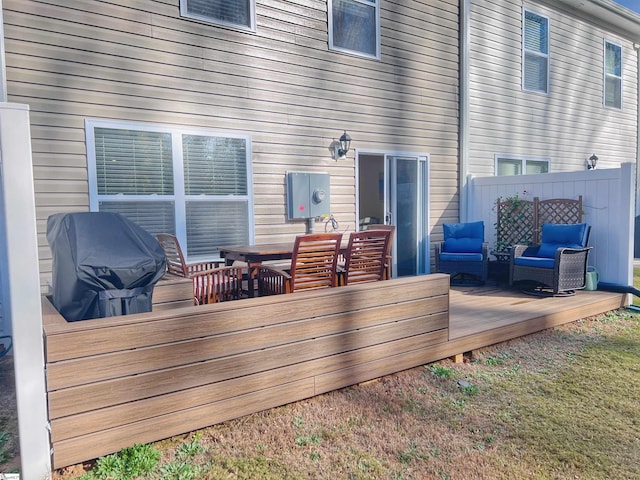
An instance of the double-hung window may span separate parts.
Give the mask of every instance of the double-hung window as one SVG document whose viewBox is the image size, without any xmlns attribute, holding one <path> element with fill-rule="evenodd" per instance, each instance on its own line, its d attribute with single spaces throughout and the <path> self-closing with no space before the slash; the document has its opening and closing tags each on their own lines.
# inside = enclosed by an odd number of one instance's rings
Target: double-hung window
<svg viewBox="0 0 640 480">
<path fill-rule="evenodd" d="M 86 127 L 90 204 L 91 211 L 117 212 L 122 214 L 141 226 L 154 236 L 164 232 L 177 235 L 189 259 L 208 259 L 217 257 L 219 246 L 252 243 L 253 224 L 251 178 L 251 144 L 248 136 L 206 131 L 194 131 L 153 125 L 87 120 Z"/>
<path fill-rule="evenodd" d="M 550 161 L 548 159 L 532 158 L 520 156 L 499 155 L 495 155 L 495 170 L 497 176 L 531 174 L 548 173 Z"/>
<path fill-rule="evenodd" d="M 605 107 L 620 109 L 622 108 L 622 47 L 605 40 L 604 49 L 604 103 Z"/>
<path fill-rule="evenodd" d="M 380 37 L 379 0 L 329 0 L 328 4 L 329 44 L 329 49 L 375 58 L 380 58 Z"/>
<path fill-rule="evenodd" d="M 180 0 L 180 12 L 182 16 L 223 25 L 255 31 L 255 0 Z"/>
<path fill-rule="evenodd" d="M 523 24 L 523 48 L 522 87 L 524 90 L 544 93 L 548 93 L 549 73 L 549 20 L 545 17 L 527 10 L 525 10 Z"/>
</svg>

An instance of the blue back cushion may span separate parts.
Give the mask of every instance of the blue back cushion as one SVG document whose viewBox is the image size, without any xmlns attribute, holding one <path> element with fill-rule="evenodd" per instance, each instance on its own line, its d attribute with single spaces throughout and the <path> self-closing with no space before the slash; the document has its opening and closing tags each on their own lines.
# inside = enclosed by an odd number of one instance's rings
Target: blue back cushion
<svg viewBox="0 0 640 480">
<path fill-rule="evenodd" d="M 484 241 L 484 224 L 482 220 L 477 222 L 452 224 L 443 224 L 444 238 L 444 251 L 452 253 L 478 253 L 482 252 L 482 245 Z"/>
<path fill-rule="evenodd" d="M 537 255 L 538 257 L 555 258 L 555 253 L 558 248 L 582 248 L 586 246 L 588 226 L 586 223 L 576 224 L 555 224 L 545 223 L 542 227 L 542 234 L 541 243 Z"/>
</svg>

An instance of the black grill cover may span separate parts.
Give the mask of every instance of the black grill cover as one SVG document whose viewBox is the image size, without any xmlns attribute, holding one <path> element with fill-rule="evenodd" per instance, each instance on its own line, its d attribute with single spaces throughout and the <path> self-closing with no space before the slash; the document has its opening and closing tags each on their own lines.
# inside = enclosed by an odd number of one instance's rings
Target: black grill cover
<svg viewBox="0 0 640 480">
<path fill-rule="evenodd" d="M 67 321 L 74 321 L 151 311 L 151 303 L 154 284 L 164 275 L 166 262 L 164 252 L 156 239 L 141 227 L 119 214 L 102 212 L 88 212 L 84 213 L 56 214 L 49 217 L 47 224 L 47 237 L 53 256 L 52 300 L 54 305 Z"/>
</svg>

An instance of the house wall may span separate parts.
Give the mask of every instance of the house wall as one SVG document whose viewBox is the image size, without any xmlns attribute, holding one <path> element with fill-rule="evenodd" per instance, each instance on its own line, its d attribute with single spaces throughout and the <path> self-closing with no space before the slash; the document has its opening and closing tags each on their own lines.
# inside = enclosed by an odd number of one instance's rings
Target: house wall
<svg viewBox="0 0 640 480">
<path fill-rule="evenodd" d="M 577 15 L 576 10 L 566 10 L 556 2 L 505 0 L 472 0 L 470 22 L 469 148 L 468 173 L 485 176 L 495 175 L 494 154 L 503 154 L 550 158 L 550 172 L 582 170 L 586 168 L 585 160 L 594 153 L 599 157 L 599 168 L 615 167 L 624 162 L 635 162 L 637 139 L 637 53 L 632 42 L 607 30 L 595 19 Z M 550 44 L 550 80 L 548 95 L 521 90 L 522 20 L 524 7 L 549 18 Z M 622 111 L 603 107 L 603 47 L 605 39 L 622 46 L 623 58 L 623 106 Z"/>
<path fill-rule="evenodd" d="M 89 210 L 84 120 L 90 118 L 129 120 L 242 133 L 252 135 L 255 229 L 255 242 L 285 241 L 305 231 L 305 223 L 286 220 L 285 177 L 286 170 L 328 171 L 331 176 L 331 209 L 342 230 L 355 229 L 355 172 L 352 151 L 347 160 L 334 161 L 329 147 L 346 129 L 353 139 L 352 147 L 429 153 L 431 178 L 436 187 L 430 199 L 431 229 L 438 222 L 457 219 L 458 91 L 458 0 L 381 1 L 381 61 L 328 51 L 327 6 L 326 0 L 256 1 L 257 32 L 249 33 L 179 17 L 179 0 L 117 0 L 107 3 L 90 0 L 66 1 L 3 0 L 8 100 L 30 105 L 41 283 L 44 287 L 51 277 L 51 254 L 45 238 L 47 217 L 53 213 Z"/>
</svg>

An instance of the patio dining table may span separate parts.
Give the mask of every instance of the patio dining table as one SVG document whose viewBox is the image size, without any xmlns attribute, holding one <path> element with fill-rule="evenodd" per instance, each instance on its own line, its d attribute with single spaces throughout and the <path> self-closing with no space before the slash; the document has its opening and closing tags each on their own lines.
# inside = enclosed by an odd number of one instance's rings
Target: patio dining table
<svg viewBox="0 0 640 480">
<path fill-rule="evenodd" d="M 225 246 L 219 248 L 220 257 L 224 259 L 226 265 L 232 265 L 236 261 L 247 263 L 248 277 L 248 296 L 252 298 L 255 294 L 255 282 L 257 274 L 257 268 L 265 262 L 291 259 L 293 255 L 294 242 L 277 243 L 252 245 Z M 342 254 L 346 253 L 347 248 L 346 244 L 342 244 L 340 252 Z"/>
</svg>

